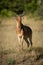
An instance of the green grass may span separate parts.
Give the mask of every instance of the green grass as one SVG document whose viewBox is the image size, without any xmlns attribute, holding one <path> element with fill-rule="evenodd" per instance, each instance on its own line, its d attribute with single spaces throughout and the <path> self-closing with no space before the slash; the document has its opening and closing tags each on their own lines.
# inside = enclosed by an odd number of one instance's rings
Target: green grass
<svg viewBox="0 0 43 65">
<path fill-rule="evenodd" d="M 14 64 L 16 61 L 11 58 L 7 59 L 7 64 L 10 65 L 14 65 Z"/>
</svg>

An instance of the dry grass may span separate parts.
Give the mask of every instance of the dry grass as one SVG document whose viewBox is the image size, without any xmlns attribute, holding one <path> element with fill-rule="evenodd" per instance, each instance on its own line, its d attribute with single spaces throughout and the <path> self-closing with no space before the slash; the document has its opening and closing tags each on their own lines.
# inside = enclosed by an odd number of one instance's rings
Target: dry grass
<svg viewBox="0 0 43 65">
<path fill-rule="evenodd" d="M 10 52 L 10 50 L 5 52 L 5 51 L 0 53 L 0 64 L 3 65 L 3 64 L 6 65 L 16 65 L 14 64 L 19 65 L 27 65 L 25 64 L 29 65 L 33 65 L 31 64 L 36 65 L 43 65 L 43 48 L 38 47 L 40 48 L 37 47 L 36 49 L 35 47 L 27 50 L 23 50 L 22 52 L 12 52 L 13 50 Z"/>
<path fill-rule="evenodd" d="M 33 39 L 32 37 L 33 45 L 33 47 L 31 48 L 27 48 L 26 42 L 24 40 L 24 49 L 22 52 L 21 50 L 19 51 L 18 52 L 19 48 L 16 32 L 16 22 L 15 18 L 7 19 L 5 19 L 1 20 L 0 29 L 0 65 L 43 65 L 43 21 L 39 20 L 35 20 L 31 18 L 31 19 L 26 18 L 26 16 L 23 17 L 23 22 L 22 20 L 23 24 L 30 26 L 33 32 L 33 37 L 32 35 Z"/>
</svg>

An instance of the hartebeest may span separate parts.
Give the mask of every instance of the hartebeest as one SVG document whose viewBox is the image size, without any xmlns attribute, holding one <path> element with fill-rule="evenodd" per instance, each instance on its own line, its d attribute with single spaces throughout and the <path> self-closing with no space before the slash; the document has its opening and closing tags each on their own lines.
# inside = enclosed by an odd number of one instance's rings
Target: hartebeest
<svg viewBox="0 0 43 65">
<path fill-rule="evenodd" d="M 31 28 L 22 24 L 21 20 L 21 16 L 17 16 L 16 21 L 17 19 L 17 33 L 20 46 L 22 43 L 22 50 L 23 48 L 23 40 L 25 40 L 27 44 L 28 48 L 30 43 L 32 47 L 32 32 Z"/>
</svg>

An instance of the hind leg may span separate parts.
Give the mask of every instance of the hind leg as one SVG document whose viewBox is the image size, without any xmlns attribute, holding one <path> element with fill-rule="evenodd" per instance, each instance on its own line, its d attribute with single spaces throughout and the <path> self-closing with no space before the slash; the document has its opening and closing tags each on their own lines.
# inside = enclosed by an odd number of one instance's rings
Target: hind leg
<svg viewBox="0 0 43 65">
<path fill-rule="evenodd" d="M 25 42 L 26 42 L 28 47 L 29 47 L 29 42 L 27 38 L 24 38 Z"/>
<path fill-rule="evenodd" d="M 22 51 L 23 49 L 23 35 L 21 39 L 22 47 Z"/>
<path fill-rule="evenodd" d="M 29 42 L 31 45 L 32 47 L 32 40 L 33 39 L 29 38 Z"/>
</svg>

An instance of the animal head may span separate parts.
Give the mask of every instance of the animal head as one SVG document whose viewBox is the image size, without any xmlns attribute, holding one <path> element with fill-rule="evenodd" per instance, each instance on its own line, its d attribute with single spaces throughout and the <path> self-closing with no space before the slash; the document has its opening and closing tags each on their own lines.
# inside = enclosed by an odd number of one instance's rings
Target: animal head
<svg viewBox="0 0 43 65">
<path fill-rule="evenodd" d="M 16 20 L 17 20 L 18 23 L 21 23 L 21 16 L 17 16 Z"/>
</svg>

